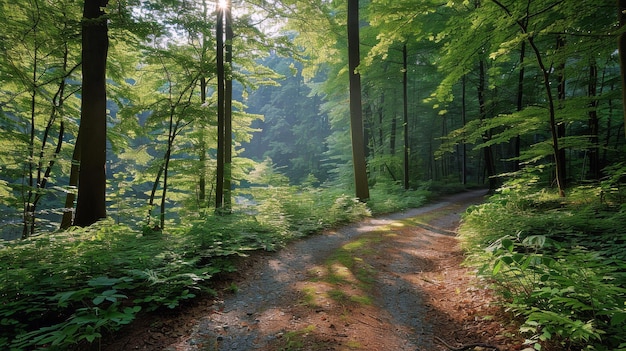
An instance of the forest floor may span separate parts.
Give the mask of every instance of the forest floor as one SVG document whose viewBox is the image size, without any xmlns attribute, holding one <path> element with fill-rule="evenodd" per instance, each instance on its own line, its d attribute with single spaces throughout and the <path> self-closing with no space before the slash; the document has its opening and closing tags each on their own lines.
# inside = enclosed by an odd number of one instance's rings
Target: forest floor
<svg viewBox="0 0 626 351">
<path fill-rule="evenodd" d="M 237 271 L 222 278 L 218 297 L 201 299 L 177 311 L 164 314 L 145 314 L 129 327 L 104 340 L 99 350 L 155 350 L 178 351 L 225 350 L 446 350 L 474 343 L 482 343 L 496 346 L 501 350 L 521 350 L 523 342 L 511 317 L 498 306 L 493 293 L 462 263 L 464 256 L 456 237 L 460 216 L 467 207 L 483 200 L 484 191 L 472 191 L 448 197 L 422 208 L 364 220 L 359 223 L 327 231 L 295 242 L 275 253 L 256 253 L 239 261 Z"/>
</svg>

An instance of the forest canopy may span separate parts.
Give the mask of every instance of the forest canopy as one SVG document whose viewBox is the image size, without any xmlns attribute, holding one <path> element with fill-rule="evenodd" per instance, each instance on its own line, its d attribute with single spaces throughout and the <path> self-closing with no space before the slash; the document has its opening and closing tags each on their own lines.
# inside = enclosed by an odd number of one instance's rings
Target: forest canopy
<svg viewBox="0 0 626 351">
<path fill-rule="evenodd" d="M 96 219 L 114 213 L 126 220 L 164 227 L 166 220 L 180 222 L 184 216 L 205 213 L 211 207 L 231 206 L 231 194 L 253 185 L 254 168 L 268 167 L 294 185 L 310 182 L 341 188 L 350 193 L 354 188 L 348 107 L 346 2 L 233 2 L 225 13 L 211 1 L 95 1 L 96 13 L 89 20 L 75 1 L 34 1 L 3 1 L 1 124 L 2 162 L 0 185 L 4 237 L 24 237 L 70 225 L 79 188 L 78 175 L 83 173 L 83 193 L 99 189 L 98 200 L 87 200 L 87 212 L 99 207 Z M 360 31 L 363 135 L 369 185 L 396 181 L 406 189 L 417 189 L 425 180 L 478 184 L 487 183 L 494 190 L 508 178 L 556 186 L 564 194 L 568 185 L 607 177 L 606 168 L 621 163 L 624 136 L 618 44 L 620 32 L 619 12 L 614 3 L 547 1 L 447 1 L 361 1 Z M 84 90 L 88 62 L 106 61 L 100 101 L 86 100 L 94 89 Z M 83 41 L 89 28 L 103 29 L 102 51 L 90 59 Z M 87 146 L 78 148 L 80 127 L 94 120 L 94 104 L 99 104 L 99 125 L 85 130 Z M 96 142 L 87 132 L 105 130 Z M 90 26 L 88 21 L 102 21 L 99 26 Z M 99 165 L 89 166 L 98 157 Z"/>
</svg>

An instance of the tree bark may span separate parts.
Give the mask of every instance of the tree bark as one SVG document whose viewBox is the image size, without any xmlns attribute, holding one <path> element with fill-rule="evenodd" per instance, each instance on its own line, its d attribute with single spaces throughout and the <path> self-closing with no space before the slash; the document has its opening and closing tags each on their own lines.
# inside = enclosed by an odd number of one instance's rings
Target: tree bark
<svg viewBox="0 0 626 351">
<path fill-rule="evenodd" d="M 479 63 L 479 83 L 478 92 L 479 112 L 481 120 L 487 119 L 485 92 L 486 90 L 486 74 L 484 61 L 481 59 Z M 493 158 L 493 151 L 491 146 L 487 146 L 483 148 L 485 163 L 485 168 L 489 183 L 489 191 L 495 191 L 498 185 L 497 179 L 495 177 L 496 172 L 494 159 Z M 491 139 L 491 131 L 488 131 L 483 134 L 483 141 L 486 142 Z"/>
<path fill-rule="evenodd" d="M 618 39 L 618 47 L 620 67 L 622 88 L 622 97 L 624 120 L 626 125 L 626 33 L 621 33 Z M 617 0 L 618 11 L 619 25 L 621 29 L 626 23 L 626 0 Z"/>
<path fill-rule="evenodd" d="M 357 70 L 360 63 L 359 18 L 359 0 L 348 0 L 348 10 L 347 19 L 349 66 L 350 98 L 350 112 L 352 147 L 355 184 L 356 197 L 363 202 L 369 198 L 369 189 L 367 179 L 367 172 L 365 156 L 365 149 L 361 97 L 361 87 L 360 74 Z"/>
<path fill-rule="evenodd" d="M 555 159 L 556 179 L 558 191 L 561 197 L 565 197 L 565 186 L 564 175 L 559 172 L 564 167 L 560 164 L 561 160 L 558 155 L 560 149 L 555 112 L 554 100 L 552 92 L 552 88 L 550 82 L 550 72 L 545 65 L 538 48 L 535 43 L 532 36 L 527 39 L 533 50 L 539 66 L 542 72 L 543 78 L 543 82 L 546 92 L 549 110 L 549 121 L 552 140 L 553 155 Z"/>
<path fill-rule="evenodd" d="M 559 109 L 563 109 L 566 97 L 565 63 L 563 62 L 558 65 L 557 70 L 558 74 L 557 98 L 559 103 Z M 558 169 L 557 173 L 559 175 L 562 187 L 567 187 L 567 171 L 566 164 L 567 166 L 566 150 L 562 148 L 559 148 L 556 154 L 557 159 L 556 166 Z M 564 121 L 557 121 L 556 127 L 557 133 L 557 138 L 564 138 L 566 135 L 566 126 Z M 557 36 L 557 51 L 562 49 L 565 45 L 565 39 L 561 36 Z"/>
<path fill-rule="evenodd" d="M 522 42 L 520 50 L 520 62 L 519 60 L 520 67 L 518 79 L 517 100 L 517 104 L 516 108 L 517 112 L 522 111 L 523 107 L 524 81 L 525 71 L 524 63 L 526 48 L 526 42 Z M 518 134 L 514 139 L 514 154 L 515 158 L 519 158 L 521 151 L 521 139 Z M 518 172 L 521 168 L 520 159 L 515 159 L 514 170 Z"/>
<path fill-rule="evenodd" d="M 384 131 L 383 127 L 384 123 L 384 111 L 385 97 L 385 93 L 383 92 L 381 93 L 380 102 L 380 106 L 378 110 L 378 123 L 379 141 L 378 145 L 381 151 L 381 153 L 384 153 Z"/>
<path fill-rule="evenodd" d="M 106 158 L 106 65 L 109 41 L 108 36 L 107 21 L 103 9 L 107 6 L 108 0 L 85 0 L 82 25 L 82 68 L 83 76 L 81 100 L 81 120 L 79 128 L 81 157 L 78 190 L 78 197 L 76 209 L 75 224 L 79 226 L 88 226 L 101 219 L 106 217 L 106 172 L 105 168 Z"/>
<path fill-rule="evenodd" d="M 232 75 L 233 77 L 232 66 L 233 55 L 232 50 L 233 33 L 232 22 L 231 0 L 227 0 L 225 11 L 225 66 L 224 120 L 224 183 L 223 198 L 224 210 L 229 213 L 232 209 L 231 197 L 232 175 L 232 146 L 233 142 L 232 133 L 232 106 L 233 84 Z"/>
<path fill-rule="evenodd" d="M 170 121 L 170 135 L 168 139 L 168 144 L 167 149 L 164 160 L 163 168 L 163 182 L 161 198 L 160 207 L 159 223 L 161 231 L 165 229 L 165 216 L 166 210 L 165 210 L 167 195 L 168 185 L 169 165 L 175 137 L 178 129 L 178 124 L 172 127 L 172 121 Z"/>
<path fill-rule="evenodd" d="M 221 211 L 223 207 L 224 191 L 224 177 L 225 173 L 224 169 L 225 163 L 225 107 L 224 103 L 225 95 L 224 39 L 224 31 L 223 20 L 224 16 L 223 9 L 218 7 L 217 13 L 216 30 L 216 39 L 217 79 L 217 94 L 218 98 L 217 115 L 217 155 L 216 178 L 215 207 L 217 212 Z"/>
<path fill-rule="evenodd" d="M 397 127 L 397 117 L 395 114 L 395 110 L 392 116 L 391 124 L 390 129 L 389 150 L 391 156 L 395 156 L 396 150 Z"/>
<path fill-rule="evenodd" d="M 589 69 L 589 74 L 588 95 L 590 99 L 589 106 L 589 125 L 590 141 L 592 145 L 589 151 L 589 178 L 593 180 L 600 180 L 600 162 L 599 158 L 600 154 L 599 145 L 599 120 L 597 110 L 598 105 L 597 94 L 598 68 L 595 59 L 591 61 Z"/>
<path fill-rule="evenodd" d="M 550 79 L 551 70 L 546 67 L 540 52 L 534 40 L 533 34 L 527 37 L 527 41 L 533 51 L 539 67 L 542 73 L 543 83 L 546 90 L 546 96 L 548 104 L 550 129 L 552 140 L 553 155 L 555 159 L 556 179 L 558 191 L 561 197 L 565 197 L 565 182 L 564 175 L 560 173 L 560 169 L 565 167 L 560 164 L 561 160 L 558 156 L 560 148 L 559 143 L 556 120 L 556 116 L 554 100 Z M 524 19 L 514 19 L 523 33 L 528 34 L 528 20 L 531 14 L 527 13 Z M 509 16 L 513 16 L 510 10 L 498 0 L 493 0 L 491 1 L 501 8 Z M 618 0 L 618 1 L 626 3 L 626 0 Z M 625 48 L 626 46 L 626 38 L 625 40 Z"/>
<path fill-rule="evenodd" d="M 408 116 L 408 69 L 407 46 L 405 43 L 403 46 L 403 122 L 404 156 L 404 189 L 407 190 L 409 189 L 409 139 Z"/>
<path fill-rule="evenodd" d="M 466 86 L 467 86 L 466 79 L 467 81 L 466 75 L 463 75 L 462 80 L 461 114 L 462 122 L 462 126 L 465 127 L 467 118 L 467 109 Z M 467 144 L 464 136 L 462 146 L 461 169 L 461 183 L 466 186 L 467 182 Z"/>
<path fill-rule="evenodd" d="M 200 165 L 198 185 L 199 187 L 198 194 L 198 198 L 199 208 L 201 209 L 205 208 L 206 194 L 206 166 L 207 156 L 205 136 L 201 130 L 200 134 L 200 138 L 198 148 L 199 157 Z M 205 76 L 200 79 L 201 103 L 203 106 L 206 102 L 206 96 L 207 82 Z"/>
</svg>

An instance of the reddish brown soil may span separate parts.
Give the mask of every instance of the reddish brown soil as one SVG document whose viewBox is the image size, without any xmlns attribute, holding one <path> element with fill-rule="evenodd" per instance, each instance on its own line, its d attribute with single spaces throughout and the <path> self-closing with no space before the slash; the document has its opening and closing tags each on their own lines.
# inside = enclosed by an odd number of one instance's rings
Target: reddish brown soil
<svg viewBox="0 0 626 351">
<path fill-rule="evenodd" d="M 219 298 L 205 298 L 170 314 L 145 314 L 131 326 L 98 346 L 103 350 L 265 350 L 447 350 L 440 339 L 455 347 L 478 342 L 496 346 L 501 350 L 520 350 L 523 339 L 517 335 L 509 316 L 496 304 L 494 294 L 474 277 L 471 271 L 461 265 L 464 258 L 456 237 L 460 214 L 471 204 L 480 202 L 484 193 L 473 192 L 453 196 L 424 208 L 373 219 L 311 237 L 292 244 L 277 253 L 258 253 L 241 260 L 238 272 L 223 278 Z"/>
</svg>

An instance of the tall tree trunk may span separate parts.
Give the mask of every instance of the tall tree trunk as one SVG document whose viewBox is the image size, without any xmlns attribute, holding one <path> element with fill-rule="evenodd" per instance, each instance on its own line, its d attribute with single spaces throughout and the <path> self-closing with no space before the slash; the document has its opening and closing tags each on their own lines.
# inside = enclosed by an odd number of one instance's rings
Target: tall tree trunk
<svg viewBox="0 0 626 351">
<path fill-rule="evenodd" d="M 205 208 L 206 194 L 206 164 L 207 160 L 206 153 L 207 155 L 205 136 L 202 130 L 200 133 L 198 149 L 200 165 L 198 185 L 199 187 L 198 194 L 198 198 L 199 208 L 201 209 Z M 207 82 L 205 77 L 201 77 L 200 81 L 201 99 L 201 104 L 205 105 L 206 101 L 206 96 Z"/>
<path fill-rule="evenodd" d="M 618 47 L 621 77 L 622 89 L 623 117 L 626 126 L 626 33 L 619 34 L 618 43 Z M 626 0 L 617 0 L 618 13 L 619 23 L 620 29 L 626 25 Z"/>
<path fill-rule="evenodd" d="M 602 157 L 602 163 L 606 163 L 607 159 L 607 155 L 612 135 L 612 124 L 614 108 L 613 107 L 613 100 L 609 98 L 608 103 L 608 113 L 606 131 L 606 135 L 604 139 Z M 615 89 L 612 83 L 611 90 L 612 91 Z"/>
<path fill-rule="evenodd" d="M 521 43 L 520 54 L 520 58 L 519 62 L 520 66 L 518 81 L 517 98 L 516 109 L 519 113 L 523 108 L 524 81 L 525 71 L 524 63 L 526 48 L 526 43 L 525 41 Z M 514 166 L 514 171 L 519 171 L 521 168 L 520 160 L 519 159 L 521 151 L 521 139 L 518 134 L 514 139 L 514 157 L 516 158 Z"/>
<path fill-rule="evenodd" d="M 383 92 L 381 93 L 380 102 L 380 106 L 378 110 L 378 123 L 379 139 L 379 143 L 378 145 L 381 151 L 381 153 L 384 153 L 384 127 L 383 129 L 384 121 L 384 113 L 385 93 Z"/>
<path fill-rule="evenodd" d="M 39 189 L 43 190 L 47 186 L 47 182 L 52 172 L 52 169 L 56 162 L 56 159 L 61 152 L 64 138 L 65 126 L 63 119 L 61 119 L 56 144 L 55 150 L 52 156 L 52 159 L 48 161 L 48 164 L 42 176 L 42 161 L 44 157 L 46 141 L 51 130 L 59 114 L 63 107 L 65 100 L 66 76 L 69 75 L 68 70 L 68 60 L 69 50 L 67 42 L 64 45 L 63 63 L 62 68 L 65 74 L 60 80 L 58 89 L 52 99 L 52 108 L 44 136 L 42 146 L 40 150 L 39 161 L 40 159 L 37 184 Z M 43 191 L 38 191 L 33 202 L 33 212 L 36 208 L 38 203 L 41 199 L 43 195 Z"/>
<path fill-rule="evenodd" d="M 565 108 L 564 107 L 566 96 L 565 62 L 561 62 L 557 68 L 558 75 L 557 77 L 558 81 L 557 90 L 558 95 L 559 109 Z M 556 154 L 557 159 L 556 166 L 559 167 L 558 172 L 559 176 L 561 179 L 563 188 L 567 186 L 566 150 L 562 148 L 559 148 Z M 557 138 L 561 139 L 566 136 L 566 126 L 564 121 L 557 121 Z M 565 39 L 561 36 L 557 36 L 557 51 L 561 50 L 565 45 Z"/>
<path fill-rule="evenodd" d="M 217 93 L 218 97 L 217 116 L 217 157 L 216 178 L 215 208 L 217 212 L 222 211 L 223 207 L 224 192 L 225 140 L 225 107 L 224 103 L 225 95 L 224 39 L 224 28 L 223 21 L 224 15 L 222 7 L 218 7 L 217 13 L 216 30 L 216 39 L 217 79 Z"/>
<path fill-rule="evenodd" d="M 356 196 L 359 200 L 364 201 L 369 198 L 369 190 L 367 178 L 367 172 L 365 156 L 365 150 L 361 98 L 361 89 L 360 74 L 357 70 L 360 63 L 359 18 L 359 0 L 348 0 L 347 28 L 348 36 L 349 71 L 350 93 L 350 114 L 354 173 Z"/>
<path fill-rule="evenodd" d="M 404 189 L 407 190 L 409 189 L 409 144 L 408 111 L 408 69 L 407 46 L 405 43 L 403 46 L 403 122 L 404 156 Z"/>
<path fill-rule="evenodd" d="M 599 139 L 599 120 L 597 110 L 598 105 L 597 94 L 598 68 L 595 59 L 591 61 L 589 69 L 589 74 L 588 95 L 590 99 L 589 106 L 589 119 L 588 126 L 589 124 L 590 141 L 592 145 L 589 151 L 589 178 L 593 180 L 600 180 Z"/>
<path fill-rule="evenodd" d="M 485 92 L 486 94 L 486 73 L 484 60 L 481 59 L 479 63 L 479 82 L 478 91 L 479 113 L 481 120 L 487 119 Z M 489 187 L 490 191 L 496 191 L 498 184 L 497 180 L 495 177 L 496 172 L 495 163 L 493 156 L 493 150 L 491 146 L 487 146 L 483 148 L 485 163 L 485 168 L 489 183 Z M 483 133 L 483 141 L 486 142 L 491 139 L 491 132 L 490 130 Z"/>
<path fill-rule="evenodd" d="M 447 155 L 443 155 L 440 160 L 441 160 L 441 170 L 442 178 L 444 179 L 448 177 L 449 173 L 449 158 Z M 448 133 L 447 128 L 447 114 L 444 114 L 441 119 L 442 124 L 441 127 L 441 134 L 439 139 L 441 139 L 445 137 Z"/>
<path fill-rule="evenodd" d="M 162 169 L 163 171 L 163 182 L 161 198 L 160 205 L 160 213 L 159 218 L 160 230 L 165 229 L 165 217 L 166 209 L 165 211 L 166 204 L 168 185 L 168 179 L 169 165 L 171 158 L 171 154 L 173 147 L 177 126 L 175 126 L 173 134 L 171 131 L 168 141 L 167 151 L 166 152 Z"/>
<path fill-rule="evenodd" d="M 564 175 L 560 173 L 560 169 L 565 167 L 561 165 L 561 160 L 558 155 L 560 149 L 559 144 L 556 121 L 556 116 L 554 100 L 551 88 L 550 76 L 551 72 L 546 66 L 543 60 L 541 53 L 534 40 L 533 35 L 529 33 L 528 24 L 529 13 L 527 13 L 524 19 L 515 19 L 522 32 L 529 35 L 526 40 L 533 50 L 538 65 L 542 73 L 543 82 L 546 93 L 546 97 L 548 102 L 550 131 L 551 133 L 553 154 L 555 161 L 556 176 L 557 188 L 561 197 L 565 197 L 565 180 Z M 511 17 L 512 13 L 507 7 L 497 0 L 493 0 L 491 1 L 504 10 L 507 15 Z M 618 0 L 625 3 L 626 3 L 626 0 Z"/>
<path fill-rule="evenodd" d="M 364 139 L 366 143 L 365 155 L 366 159 L 371 156 L 375 156 L 376 152 L 375 153 L 376 138 L 373 134 L 372 136 L 370 132 L 374 130 L 373 115 L 372 105 L 368 104 L 364 113 Z"/>
<path fill-rule="evenodd" d="M 85 0 L 82 25 L 82 54 L 83 76 L 81 102 L 81 118 L 79 130 L 81 145 L 81 156 L 75 224 L 79 226 L 88 226 L 101 219 L 106 217 L 106 172 L 105 168 L 106 160 L 106 67 L 108 48 L 108 38 L 107 19 L 103 10 L 107 6 L 108 0 Z"/>
<path fill-rule="evenodd" d="M 397 117 L 394 112 L 392 116 L 391 124 L 390 128 L 390 132 L 389 147 L 390 151 L 389 151 L 391 156 L 395 156 L 396 150 L 396 146 L 397 126 Z"/>
<path fill-rule="evenodd" d="M 556 115 L 554 100 L 552 92 L 552 88 L 550 82 L 550 72 L 545 65 L 538 48 L 537 47 L 532 36 L 527 39 L 533 49 L 539 66 L 543 74 L 543 81 L 546 92 L 549 109 L 549 122 L 552 141 L 552 146 L 555 163 L 557 188 L 561 197 L 565 197 L 565 182 L 564 175 L 560 171 L 565 167 L 561 165 L 562 159 L 558 156 L 560 148 L 557 130 Z"/>
<path fill-rule="evenodd" d="M 160 180 L 165 170 L 165 165 L 169 156 L 168 154 L 169 150 L 169 146 L 166 152 L 163 157 L 163 161 L 159 167 L 155 180 L 153 184 L 149 198 L 148 205 L 147 224 L 150 225 L 152 215 L 152 211 L 155 205 L 156 194 Z M 169 144 L 169 138 L 168 141 Z"/>
<path fill-rule="evenodd" d="M 223 194 L 224 198 L 223 202 L 225 211 L 230 212 L 232 208 L 231 197 L 232 171 L 232 147 L 233 142 L 232 135 L 232 105 L 233 85 L 232 76 L 233 78 L 232 65 L 233 53 L 232 51 L 233 47 L 232 43 L 233 37 L 231 0 L 227 0 L 225 10 L 225 66 L 224 120 L 224 192 Z"/>
<path fill-rule="evenodd" d="M 200 165 L 198 184 L 198 208 L 201 210 L 207 207 L 206 198 L 206 186 L 207 152 L 207 147 L 204 130 L 204 123 L 203 125 L 203 129 L 200 133 L 198 146 L 198 150 Z M 203 72 L 203 74 L 200 78 L 200 93 L 202 107 L 206 104 L 207 96 L 207 80 L 205 76 L 206 72 Z M 209 41 L 203 34 L 202 36 L 202 55 L 201 60 L 202 63 L 206 62 L 206 52 Z M 209 21 L 208 15 L 209 11 L 207 0 L 202 0 L 203 18 L 205 22 Z"/>
<path fill-rule="evenodd" d="M 37 80 L 38 74 L 39 46 L 38 42 L 39 22 L 41 14 L 37 2 L 35 2 L 35 6 L 33 22 L 35 24 L 32 29 L 34 46 L 32 55 L 33 61 L 33 66 L 31 78 L 32 85 L 30 95 L 30 127 L 28 165 L 28 190 L 23 198 L 23 222 L 22 239 L 26 239 L 34 232 L 35 218 L 35 209 L 33 205 L 33 199 L 35 192 L 35 179 L 34 175 L 35 169 L 34 163 L 35 157 L 36 114 L 36 106 L 38 87 Z"/>
<path fill-rule="evenodd" d="M 462 126 L 465 127 L 467 118 L 467 113 L 466 90 L 466 75 L 463 75 L 462 80 L 462 108 L 461 112 L 462 122 Z M 464 137 L 462 148 L 462 155 L 461 180 L 463 185 L 467 184 L 467 145 Z"/>
</svg>

